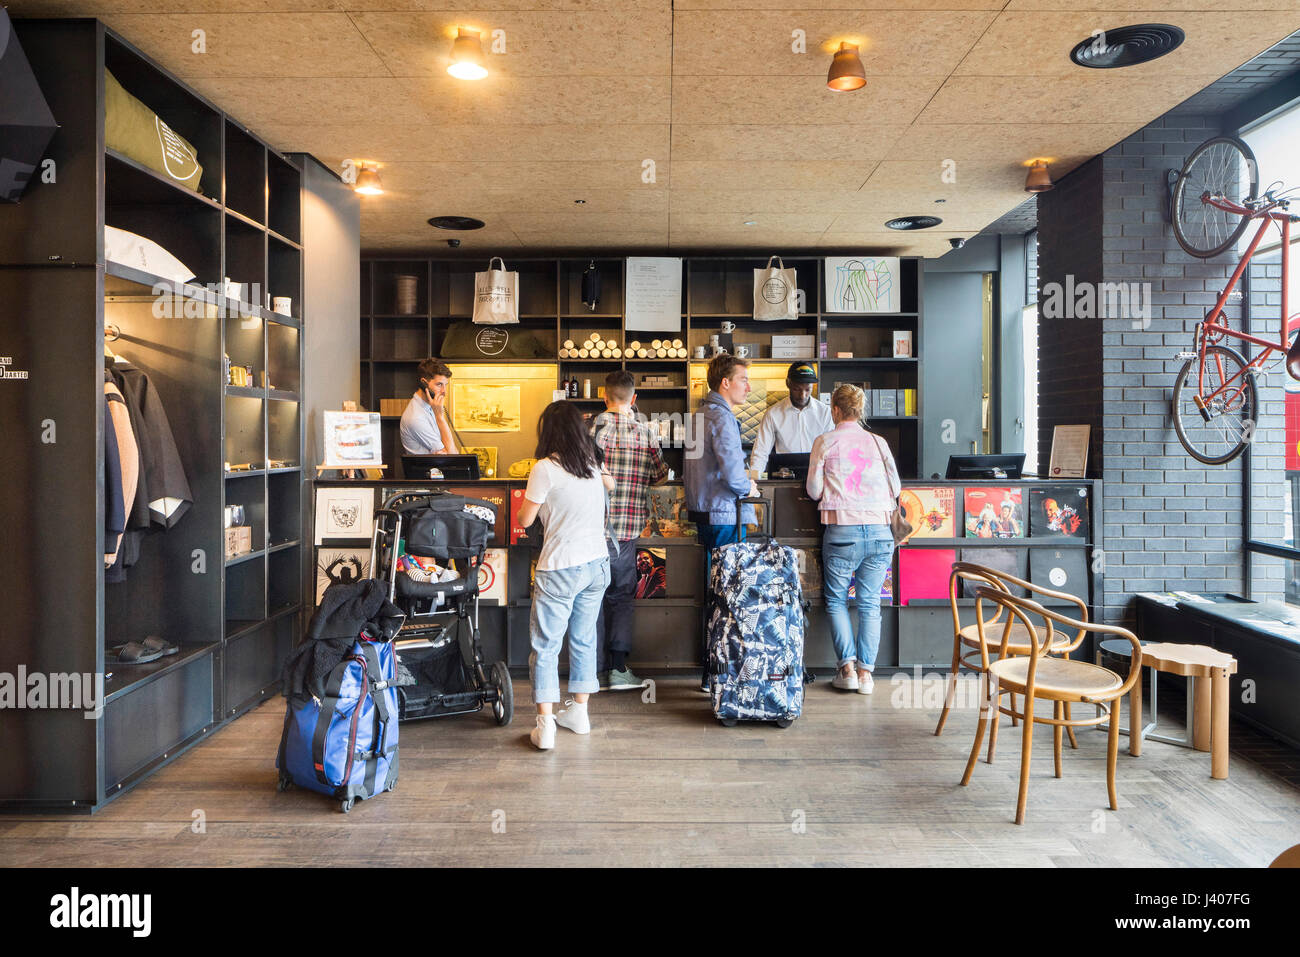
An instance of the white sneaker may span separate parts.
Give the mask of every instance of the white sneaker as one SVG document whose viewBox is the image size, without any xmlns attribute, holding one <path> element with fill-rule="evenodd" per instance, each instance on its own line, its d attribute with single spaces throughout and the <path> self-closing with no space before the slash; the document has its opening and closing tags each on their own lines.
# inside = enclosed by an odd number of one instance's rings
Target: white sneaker
<svg viewBox="0 0 1300 957">
<path fill-rule="evenodd" d="M 858 676 L 856 691 L 860 694 L 871 695 L 874 689 L 873 675 L 869 672 Z"/>
<path fill-rule="evenodd" d="M 533 745 L 540 750 L 550 750 L 555 748 L 556 728 L 556 717 L 552 715 L 537 714 L 536 727 L 530 732 L 530 739 Z"/>
<path fill-rule="evenodd" d="M 856 691 L 859 690 L 859 683 L 857 675 L 854 672 L 847 676 L 837 672 L 832 682 L 833 687 L 842 690 Z"/>
<path fill-rule="evenodd" d="M 556 723 L 578 734 L 584 735 L 589 734 L 591 727 L 588 714 L 588 708 L 586 703 L 578 703 L 569 699 L 566 703 L 566 709 L 557 713 L 554 718 Z"/>
</svg>

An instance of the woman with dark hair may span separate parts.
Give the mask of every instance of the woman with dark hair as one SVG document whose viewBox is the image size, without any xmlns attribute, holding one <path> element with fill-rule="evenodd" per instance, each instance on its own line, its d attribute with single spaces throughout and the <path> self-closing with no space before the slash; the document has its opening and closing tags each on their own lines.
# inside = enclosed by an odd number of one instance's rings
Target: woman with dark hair
<svg viewBox="0 0 1300 957">
<path fill-rule="evenodd" d="M 610 575 L 605 526 L 605 491 L 613 488 L 613 479 L 603 471 L 600 454 L 576 406 L 563 400 L 551 403 L 539 418 L 536 462 L 529 476 L 518 521 L 526 529 L 539 515 L 544 525 L 543 546 L 537 562 L 530 620 L 530 680 L 539 715 L 529 738 L 541 751 L 554 748 L 557 723 L 581 735 L 591 731 L 587 710 L 588 695 L 599 690 L 596 668 L 596 621 Z M 558 658 L 566 631 L 570 634 L 569 708 L 553 715 L 552 706 L 559 701 Z"/>
</svg>

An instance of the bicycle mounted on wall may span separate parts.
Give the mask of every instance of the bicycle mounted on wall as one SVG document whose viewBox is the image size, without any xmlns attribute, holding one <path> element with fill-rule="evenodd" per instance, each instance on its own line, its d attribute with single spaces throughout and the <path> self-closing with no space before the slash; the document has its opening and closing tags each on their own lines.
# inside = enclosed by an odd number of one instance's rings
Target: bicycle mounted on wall
<svg viewBox="0 0 1300 957">
<path fill-rule="evenodd" d="M 1290 225 L 1300 219 L 1289 212 L 1290 199 L 1279 181 L 1259 196 L 1256 161 L 1249 147 L 1237 137 L 1219 135 L 1196 147 L 1178 174 L 1171 193 L 1171 218 L 1177 242 L 1192 256 L 1208 260 L 1232 248 L 1254 219 L 1260 226 L 1215 303 L 1196 329 L 1194 351 L 1178 353 L 1186 360 L 1177 377 L 1172 396 L 1172 414 L 1178 440 L 1192 457 L 1205 464 L 1223 464 L 1238 457 L 1252 440 L 1260 412 L 1256 376 L 1276 368 L 1282 357 L 1267 365 L 1275 352 L 1283 352 L 1288 374 L 1300 380 L 1300 342 L 1296 336 L 1300 312 L 1288 318 Z M 1224 310 L 1269 227 L 1275 223 L 1281 231 L 1281 296 L 1279 340 L 1271 341 L 1230 327 Z M 1223 341 L 1229 336 L 1260 346 L 1263 350 L 1250 360 Z"/>
</svg>

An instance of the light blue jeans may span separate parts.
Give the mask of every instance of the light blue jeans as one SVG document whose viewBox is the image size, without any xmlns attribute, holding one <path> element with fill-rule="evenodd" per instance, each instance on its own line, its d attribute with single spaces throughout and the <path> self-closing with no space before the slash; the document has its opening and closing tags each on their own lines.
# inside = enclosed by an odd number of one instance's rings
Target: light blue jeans
<svg viewBox="0 0 1300 957">
<path fill-rule="evenodd" d="M 879 593 L 891 563 L 894 544 L 890 527 L 886 524 L 874 525 L 827 525 L 824 531 L 822 554 L 824 581 L 824 600 L 830 622 L 833 642 L 841 667 L 856 660 L 860 669 L 872 672 L 879 647 L 881 621 Z M 858 617 L 857 635 L 855 639 L 846 603 L 850 582 L 855 582 Z"/>
<path fill-rule="evenodd" d="M 594 693 L 599 691 L 596 667 L 597 641 L 597 620 L 603 597 L 610 580 L 609 557 L 605 556 L 583 564 L 562 569 L 536 572 L 530 617 L 530 639 L 533 652 L 530 677 L 534 704 L 560 702 L 558 661 L 566 631 L 570 635 L 568 688 L 570 693 Z"/>
</svg>

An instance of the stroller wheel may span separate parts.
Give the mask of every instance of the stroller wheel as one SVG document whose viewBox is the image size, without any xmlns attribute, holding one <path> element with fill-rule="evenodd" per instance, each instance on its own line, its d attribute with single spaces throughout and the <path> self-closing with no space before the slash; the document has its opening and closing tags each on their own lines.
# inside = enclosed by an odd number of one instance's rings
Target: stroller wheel
<svg viewBox="0 0 1300 957">
<path fill-rule="evenodd" d="M 491 672 L 492 683 L 498 694 L 497 701 L 493 702 L 493 713 L 499 726 L 507 726 L 513 718 L 513 685 L 507 668 L 504 662 L 498 661 L 492 665 Z"/>
</svg>

